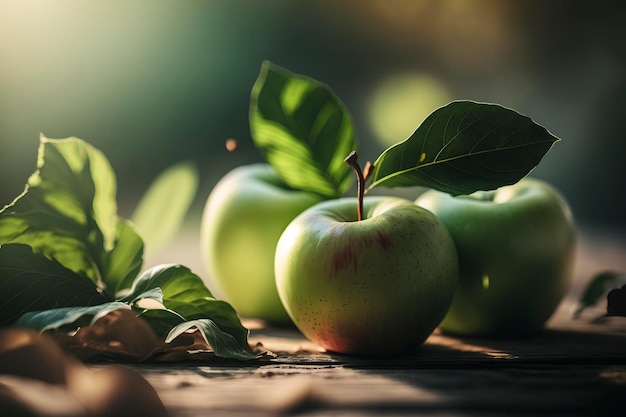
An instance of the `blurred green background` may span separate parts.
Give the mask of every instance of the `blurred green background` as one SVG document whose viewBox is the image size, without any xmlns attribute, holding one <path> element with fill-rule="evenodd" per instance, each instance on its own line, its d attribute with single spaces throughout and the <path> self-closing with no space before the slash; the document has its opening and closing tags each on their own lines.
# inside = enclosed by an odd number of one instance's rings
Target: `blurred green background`
<svg viewBox="0 0 626 417">
<path fill-rule="evenodd" d="M 117 174 L 121 212 L 128 215 L 152 179 L 175 161 L 192 160 L 201 168 L 200 191 L 189 218 L 198 218 L 204 201 L 217 180 L 234 166 L 261 160 L 249 137 L 248 108 L 250 91 L 264 59 L 327 83 L 339 95 L 353 114 L 361 144 L 360 159 L 375 159 L 388 145 L 406 138 L 430 111 L 456 98 L 495 102 L 530 116 L 563 140 L 552 149 L 532 174 L 555 184 L 569 200 L 580 225 L 620 233 L 626 230 L 625 162 L 626 146 L 623 124 L 626 108 L 626 7 L 620 1 L 463 0 L 225 1 L 68 1 L 0 0 L 0 205 L 8 204 L 20 191 L 35 166 L 39 132 L 51 138 L 78 136 L 100 148 L 109 158 Z M 226 138 L 238 138 L 241 150 L 231 154 L 223 147 Z"/>
</svg>

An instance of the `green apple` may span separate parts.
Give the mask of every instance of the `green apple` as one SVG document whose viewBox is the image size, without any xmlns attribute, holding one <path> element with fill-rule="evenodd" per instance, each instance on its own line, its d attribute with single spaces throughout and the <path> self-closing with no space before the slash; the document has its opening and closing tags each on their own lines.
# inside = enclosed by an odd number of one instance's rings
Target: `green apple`
<svg viewBox="0 0 626 417">
<path fill-rule="evenodd" d="M 576 229 L 568 204 L 553 186 L 539 180 L 526 178 L 513 185 L 505 186 L 491 192 L 479 192 L 466 196 L 453 197 L 445 193 L 432 190 L 426 192 L 417 199 L 417 204 L 433 212 L 448 229 L 455 242 L 459 258 L 459 284 L 451 307 L 440 327 L 445 332 L 462 335 L 480 336 L 523 336 L 539 331 L 554 312 L 569 286 L 575 257 Z"/>
<path fill-rule="evenodd" d="M 281 303 L 277 293 L 274 274 L 274 253 L 278 239 L 291 220 L 305 209 L 322 200 L 322 198 L 305 192 L 289 189 L 269 165 L 260 163 L 238 167 L 228 173 L 218 182 L 209 195 L 202 217 L 201 232 L 201 252 L 210 276 L 208 286 L 213 288 L 243 316 L 263 319 L 278 324 L 291 323 Z"/>
<path fill-rule="evenodd" d="M 322 202 L 306 210 L 292 221 L 282 235 L 277 245 L 275 261 L 276 281 L 280 298 L 293 321 L 305 336 L 328 350 L 343 353 L 373 355 L 392 355 L 424 342 L 444 317 L 452 299 L 457 279 L 457 257 L 453 241 L 446 229 L 433 214 L 417 206 L 411 201 L 399 198 L 378 196 L 364 198 L 363 203 L 363 219 L 358 221 L 356 198 L 344 198 Z"/>
</svg>

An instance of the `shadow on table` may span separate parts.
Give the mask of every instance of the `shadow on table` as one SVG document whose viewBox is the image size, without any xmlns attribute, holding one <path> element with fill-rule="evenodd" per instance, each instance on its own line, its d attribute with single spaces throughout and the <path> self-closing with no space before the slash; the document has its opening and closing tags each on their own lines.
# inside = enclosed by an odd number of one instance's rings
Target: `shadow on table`
<svg viewBox="0 0 626 417">
<path fill-rule="evenodd" d="M 522 339 L 497 339 L 459 338 L 436 333 L 421 347 L 404 355 L 385 359 L 356 357 L 332 354 L 333 358 L 347 367 L 359 370 L 363 376 L 381 382 L 376 391 L 383 396 L 371 396 L 355 406 L 364 410 L 408 412 L 461 412 L 465 415 L 482 415 L 488 411 L 492 415 L 527 415 L 626 416 L 626 335 L 621 335 L 563 330 L 546 330 L 536 336 Z M 398 391 L 407 387 L 414 389 L 414 395 L 405 395 L 388 402 Z"/>
</svg>

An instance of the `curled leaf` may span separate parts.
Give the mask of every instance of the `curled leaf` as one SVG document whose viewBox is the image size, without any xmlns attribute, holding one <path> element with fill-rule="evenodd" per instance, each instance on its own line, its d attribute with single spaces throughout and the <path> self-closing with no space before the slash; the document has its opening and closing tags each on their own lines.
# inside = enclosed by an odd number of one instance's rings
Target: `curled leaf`
<svg viewBox="0 0 626 417">
<path fill-rule="evenodd" d="M 199 331 L 207 345 L 214 351 L 217 356 L 228 358 L 243 360 L 248 360 L 255 359 L 257 356 L 248 349 L 242 347 L 232 335 L 223 332 L 212 320 L 206 319 L 199 319 L 182 323 L 172 329 L 165 339 L 166 343 L 169 343 L 177 337 L 191 329 L 195 329 Z"/>
<path fill-rule="evenodd" d="M 243 327 L 235 311 L 230 304 L 224 301 L 215 299 L 202 280 L 188 268 L 174 264 L 165 264 L 156 266 L 144 272 L 136 279 L 131 290 L 125 299 L 133 299 L 141 294 L 158 287 L 163 293 L 162 303 L 166 308 L 174 311 L 185 320 L 210 319 L 217 324 L 222 331 L 233 336 L 242 349 L 248 346 L 247 338 L 248 330 Z M 152 323 L 152 319 L 165 320 L 170 324 L 174 325 L 179 323 L 172 323 L 169 319 L 177 319 L 163 310 L 153 310 L 148 314 L 143 316 Z"/>
</svg>

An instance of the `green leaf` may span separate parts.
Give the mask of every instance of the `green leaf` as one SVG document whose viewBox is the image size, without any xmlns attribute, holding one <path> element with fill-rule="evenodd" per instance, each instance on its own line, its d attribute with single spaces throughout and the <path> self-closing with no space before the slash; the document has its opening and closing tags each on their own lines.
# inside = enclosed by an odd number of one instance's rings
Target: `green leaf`
<svg viewBox="0 0 626 417">
<path fill-rule="evenodd" d="M 22 327 L 28 327 L 43 332 L 49 330 L 59 330 L 63 328 L 69 328 L 73 330 L 79 327 L 90 325 L 107 314 L 115 310 L 122 309 L 130 309 L 130 305 L 119 302 L 110 302 L 88 307 L 71 307 L 51 309 L 43 311 L 30 312 L 23 315 L 16 324 Z"/>
<path fill-rule="evenodd" d="M 218 339 L 224 334 L 236 341 L 239 350 L 248 350 L 248 330 L 243 327 L 233 308 L 226 302 L 215 300 L 200 278 L 181 266 L 158 266 L 137 277 L 143 258 L 143 242 L 130 221 L 116 217 L 115 178 L 109 163 L 101 152 L 77 138 L 54 140 L 42 136 L 36 172 L 31 176 L 23 193 L 0 211 L 0 325 L 15 323 L 43 330 L 82 326 L 115 309 L 136 309 L 161 335 L 185 320 L 212 319 L 221 332 L 213 332 L 213 343 L 229 345 L 231 341 Z M 167 174 L 145 200 L 159 206 L 158 198 L 175 187 L 170 181 L 191 182 L 181 178 L 190 173 L 188 167 L 179 167 L 178 173 Z M 186 203 L 173 210 L 181 213 L 186 211 L 198 185 L 193 179 L 194 185 L 180 196 Z M 138 216 L 147 218 L 154 213 Z"/>
<path fill-rule="evenodd" d="M 242 360 L 248 360 L 255 359 L 257 356 L 248 349 L 242 348 L 241 344 L 230 334 L 223 332 L 212 320 L 206 319 L 199 319 L 182 323 L 171 330 L 167 336 L 165 342 L 169 343 L 181 334 L 193 328 L 197 329 L 201 334 L 206 343 L 211 347 L 217 356 L 226 358 Z"/>
<path fill-rule="evenodd" d="M 170 309 L 142 309 L 134 306 L 134 310 L 138 311 L 138 315 L 147 321 L 152 329 L 159 335 L 167 334 L 171 329 L 186 321 L 183 317 L 176 312 Z"/>
<path fill-rule="evenodd" d="M 139 316 L 143 317 L 150 325 L 157 334 L 165 334 L 177 325 L 185 321 L 185 318 L 176 312 L 165 307 L 163 299 L 163 293 L 160 287 L 154 287 L 138 295 L 132 294 L 133 298 L 131 299 L 127 297 L 119 301 L 127 302 L 135 310 L 139 312 Z"/>
<path fill-rule="evenodd" d="M 136 225 L 148 249 L 153 252 L 160 248 L 163 244 L 173 237 L 180 227 L 196 195 L 198 186 L 198 170 L 192 162 L 181 162 L 167 169 L 158 176 L 150 186 L 140 201 L 131 217 L 132 222 Z"/>
<path fill-rule="evenodd" d="M 201 279 L 187 268 L 180 265 L 159 265 L 148 270 L 138 277 L 126 299 L 134 299 L 141 294 L 158 287 L 162 290 L 163 297 L 162 301 L 165 307 L 181 315 L 185 320 L 210 319 L 224 332 L 232 335 L 243 348 L 247 348 L 248 330 L 243 327 L 235 311 L 229 303 L 214 298 Z"/>
<path fill-rule="evenodd" d="M 350 167 L 344 163 L 344 158 L 356 148 L 356 139 L 352 119 L 344 105 L 327 86 L 307 77 L 294 74 L 266 61 L 262 65 L 260 73 L 252 90 L 250 110 L 250 127 L 252 137 L 257 147 L 264 153 L 267 160 L 289 187 L 333 198 L 343 195 L 352 184 L 353 174 Z"/>
<path fill-rule="evenodd" d="M 601 298 L 607 294 L 610 290 L 617 289 L 626 284 L 626 274 L 610 271 L 606 271 L 597 275 L 589 282 L 578 301 L 572 310 L 572 318 L 578 318 L 584 310 L 597 304 Z"/>
<path fill-rule="evenodd" d="M 99 292 L 95 284 L 89 279 L 70 270 L 54 260 L 33 252 L 32 248 L 23 244 L 2 244 L 0 248 L 0 325 L 11 324 L 26 312 L 45 310 L 57 307 L 91 306 L 111 301 Z"/>
<path fill-rule="evenodd" d="M 102 275 L 105 288 L 110 295 L 115 298 L 119 297 L 121 292 L 125 290 L 129 291 L 143 264 L 143 251 L 144 247 L 142 238 L 139 236 L 132 223 L 125 219 L 119 219 L 117 226 L 117 234 L 115 244 L 112 250 L 103 254 Z"/>
<path fill-rule="evenodd" d="M 138 295 L 134 295 L 134 298 L 130 299 L 126 297 L 120 301 L 128 302 L 132 307 L 137 304 L 142 300 L 152 300 L 162 305 L 163 303 L 163 295 L 162 291 L 160 287 L 155 287 L 148 290 Z"/>
<path fill-rule="evenodd" d="M 49 139 L 42 136 L 40 140 L 37 169 L 31 176 L 23 193 L 0 211 L 0 244 L 11 243 L 25 243 L 36 251 L 56 260 L 73 271 L 87 276 L 98 285 L 106 286 L 105 275 L 109 274 L 115 288 L 119 288 L 122 283 L 129 281 L 128 276 L 135 272 L 140 261 L 142 248 L 139 237 L 119 222 L 115 197 L 116 189 L 116 180 L 109 162 L 101 152 L 78 138 Z M 135 252 L 131 254 L 115 247 L 135 247 Z M 116 259 L 123 254 L 127 261 Z M 105 288 L 112 297 L 115 291 Z M 122 270 L 127 266 L 133 270 Z"/>
<path fill-rule="evenodd" d="M 375 162 L 368 190 L 380 185 L 388 187 L 421 186 L 432 188 L 454 195 L 467 194 L 480 190 L 489 190 L 515 183 L 529 173 L 558 139 L 529 118 L 499 105 L 478 103 L 469 101 L 456 101 L 434 111 L 408 139 L 385 150 Z"/>
</svg>

